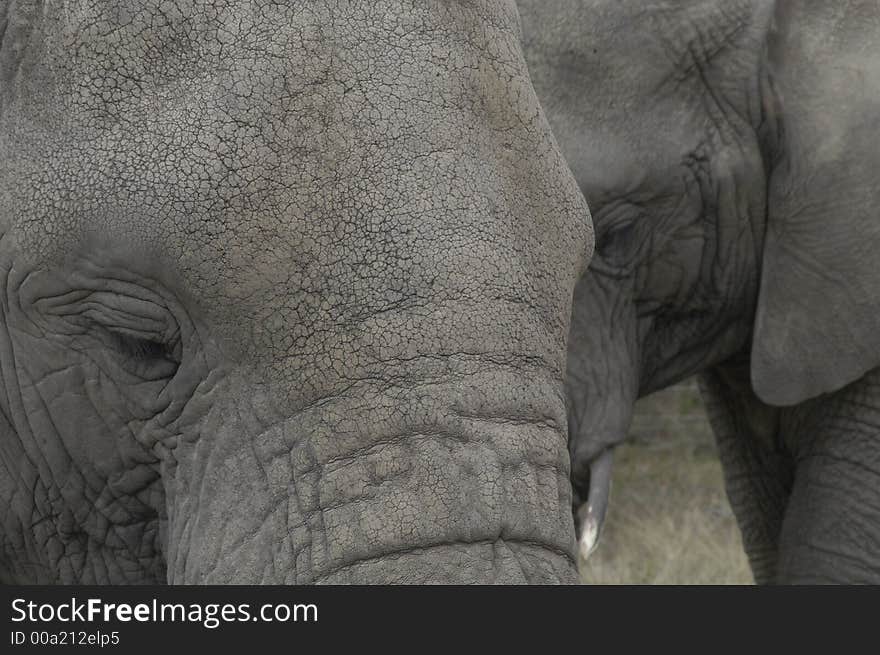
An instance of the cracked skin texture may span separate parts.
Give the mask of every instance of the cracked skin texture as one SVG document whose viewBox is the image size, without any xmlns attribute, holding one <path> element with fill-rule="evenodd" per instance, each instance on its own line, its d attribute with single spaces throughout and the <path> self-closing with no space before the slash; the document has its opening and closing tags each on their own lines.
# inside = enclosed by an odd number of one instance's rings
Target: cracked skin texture
<svg viewBox="0 0 880 655">
<path fill-rule="evenodd" d="M 0 1 L 0 410 L 0 577 L 8 583 L 550 582 L 575 580 L 563 376 L 572 290 L 592 251 L 592 226 L 585 202 L 559 152 L 533 91 L 520 50 L 518 16 L 512 1 L 190 2 L 179 0 L 52 2 Z"/>
</svg>

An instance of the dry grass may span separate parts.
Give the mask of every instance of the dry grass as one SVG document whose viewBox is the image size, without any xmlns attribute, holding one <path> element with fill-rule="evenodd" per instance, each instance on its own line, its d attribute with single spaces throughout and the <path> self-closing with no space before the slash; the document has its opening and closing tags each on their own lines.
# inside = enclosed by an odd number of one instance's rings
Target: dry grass
<svg viewBox="0 0 880 655">
<path fill-rule="evenodd" d="M 739 532 L 724 492 L 722 475 L 714 444 L 694 384 L 688 384 L 655 395 L 639 403 L 630 442 L 617 450 L 610 509 L 601 543 L 581 572 L 582 581 L 597 584 L 748 584 L 753 581 L 741 545 Z"/>
</svg>

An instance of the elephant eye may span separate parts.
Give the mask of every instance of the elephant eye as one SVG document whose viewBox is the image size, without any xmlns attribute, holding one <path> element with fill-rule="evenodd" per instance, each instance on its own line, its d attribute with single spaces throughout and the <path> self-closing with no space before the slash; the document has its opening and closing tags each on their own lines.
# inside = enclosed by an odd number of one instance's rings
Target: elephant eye
<svg viewBox="0 0 880 655">
<path fill-rule="evenodd" d="M 628 213 L 624 216 L 619 215 L 607 223 L 600 232 L 597 240 L 594 270 L 601 270 L 607 274 L 626 274 L 635 262 L 639 244 L 638 214 Z"/>
<path fill-rule="evenodd" d="M 113 347 L 121 357 L 121 365 L 131 373 L 143 379 L 158 379 L 172 377 L 180 364 L 179 349 L 177 343 L 169 343 L 157 337 L 138 334 L 127 331 L 108 329 Z"/>
<path fill-rule="evenodd" d="M 119 316 L 111 323 L 93 324 L 96 336 L 102 335 L 105 348 L 109 347 L 111 353 L 115 353 L 113 359 L 121 369 L 141 380 L 158 380 L 172 377 L 180 364 L 180 344 L 176 338 L 170 339 L 151 329 L 143 329 L 134 325 L 130 316 L 123 322 Z"/>
<path fill-rule="evenodd" d="M 114 337 L 115 344 L 120 351 L 127 356 L 137 360 L 146 361 L 151 361 L 159 359 L 171 359 L 171 353 L 168 345 L 158 340 L 136 337 L 120 334 L 115 332 L 111 332 Z"/>
<path fill-rule="evenodd" d="M 597 252 L 604 257 L 612 256 L 620 251 L 624 250 L 631 241 L 634 231 L 633 226 L 635 221 L 630 221 L 623 224 L 604 231 L 597 245 Z"/>
<path fill-rule="evenodd" d="M 86 331 L 99 341 L 105 356 L 110 356 L 110 363 L 137 378 L 155 380 L 173 375 L 181 360 L 179 329 L 173 317 L 162 303 L 154 300 L 138 288 L 141 295 L 111 291 L 93 292 L 73 307 L 71 313 L 77 322 L 84 322 Z"/>
</svg>

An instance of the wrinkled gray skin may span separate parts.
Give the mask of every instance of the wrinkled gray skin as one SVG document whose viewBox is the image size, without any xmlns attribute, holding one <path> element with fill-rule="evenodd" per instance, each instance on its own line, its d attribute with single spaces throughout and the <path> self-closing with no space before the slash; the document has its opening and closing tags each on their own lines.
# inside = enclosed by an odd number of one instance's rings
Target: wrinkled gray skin
<svg viewBox="0 0 880 655">
<path fill-rule="evenodd" d="M 568 372 L 573 478 L 579 501 L 590 498 L 579 513 L 589 549 L 604 513 L 610 448 L 624 439 L 635 399 L 699 371 L 720 447 L 728 490 L 758 582 L 880 582 L 880 219 L 880 11 L 876 2 L 771 1 L 520 0 L 527 58 L 538 95 L 592 211 L 597 237 L 596 257 L 576 291 Z"/>
<path fill-rule="evenodd" d="M 202 2 L 137 0 L 13 1 L 0 2 L 0 302 L 2 579 L 9 582 L 69 583 L 551 582 L 576 580 L 563 380 L 572 291 L 592 251 L 592 228 L 585 203 L 553 139 L 529 81 L 513 1 Z"/>
</svg>

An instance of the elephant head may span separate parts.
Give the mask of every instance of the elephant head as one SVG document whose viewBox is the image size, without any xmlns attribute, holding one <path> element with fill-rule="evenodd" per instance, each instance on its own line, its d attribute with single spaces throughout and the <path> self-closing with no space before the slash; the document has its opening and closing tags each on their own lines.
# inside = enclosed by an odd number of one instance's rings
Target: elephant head
<svg viewBox="0 0 880 655">
<path fill-rule="evenodd" d="M 538 104 L 522 56 L 518 14 L 512 1 L 215 2 L 5 0 L 0 3 L 0 410 L 0 518 L 2 522 L 0 576 L 8 582 L 170 583 L 571 581 L 576 578 L 563 384 L 572 292 L 593 250 L 590 214 Z"/>
<path fill-rule="evenodd" d="M 527 58 L 538 95 L 594 216 L 597 255 L 576 289 L 567 382 L 573 479 L 579 500 L 591 498 L 581 512 L 583 553 L 594 547 L 607 499 L 611 449 L 625 437 L 634 399 L 698 372 L 713 376 L 714 395 L 729 411 L 714 412 L 731 496 L 759 579 L 776 575 L 776 559 L 796 556 L 778 553 L 779 540 L 817 551 L 803 520 L 791 520 L 786 532 L 781 523 L 806 503 L 790 479 L 799 478 L 807 489 L 822 484 L 801 462 L 822 457 L 834 462 L 838 480 L 847 475 L 841 456 L 827 453 L 847 418 L 861 420 L 842 395 L 865 396 L 853 387 L 880 364 L 880 221 L 876 220 L 880 199 L 880 36 L 875 2 L 842 3 L 698 0 L 646 3 L 635 0 L 520 0 Z M 867 523 L 863 515 L 838 528 L 851 533 Z M 839 417 L 820 427 L 815 415 Z M 880 577 L 880 561 L 864 567 Z M 880 516 L 875 516 L 873 534 L 880 532 Z M 838 516 L 855 513 L 837 505 Z"/>
</svg>

